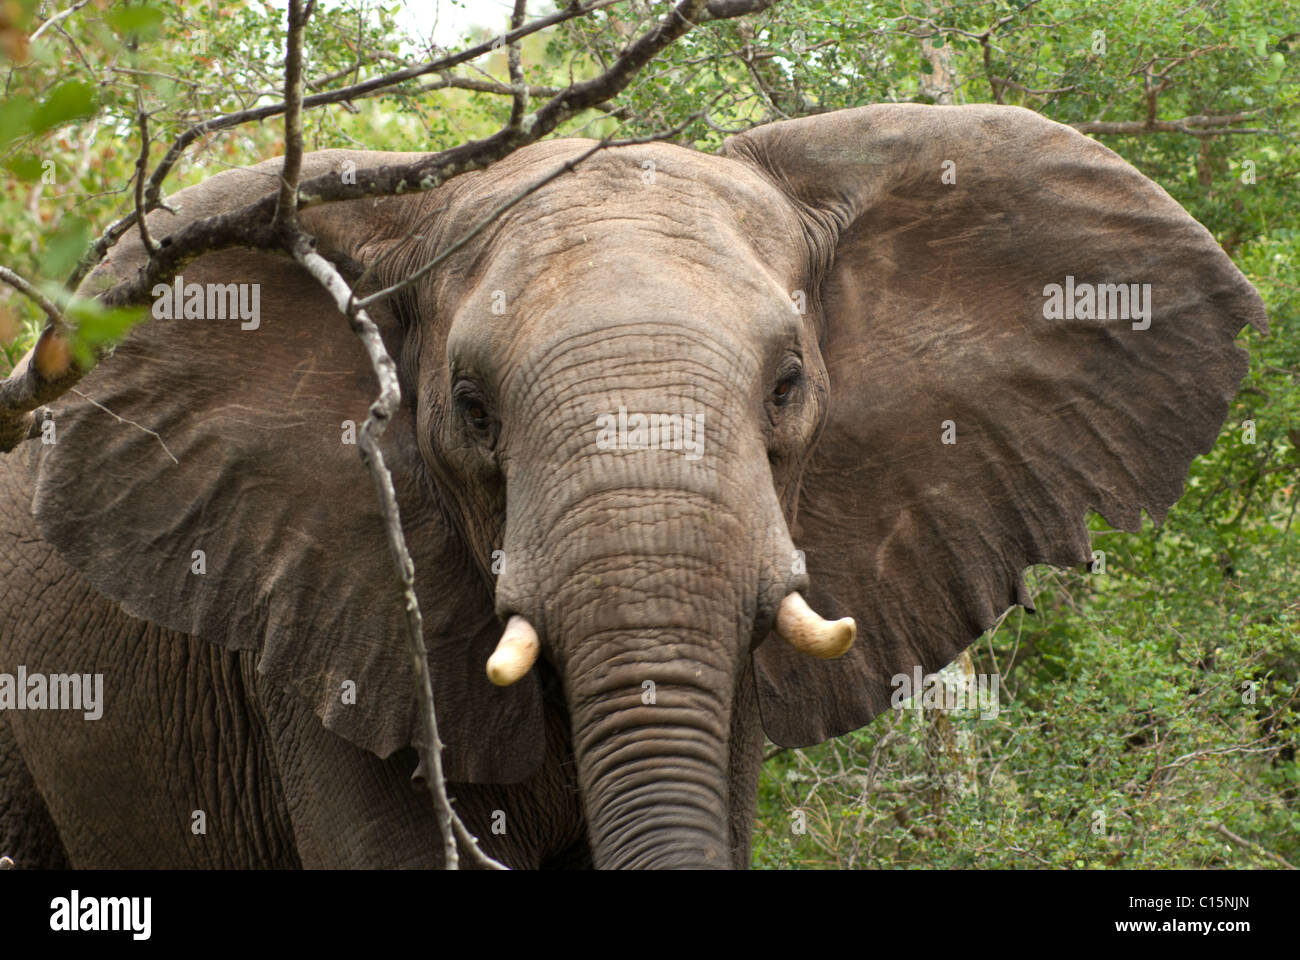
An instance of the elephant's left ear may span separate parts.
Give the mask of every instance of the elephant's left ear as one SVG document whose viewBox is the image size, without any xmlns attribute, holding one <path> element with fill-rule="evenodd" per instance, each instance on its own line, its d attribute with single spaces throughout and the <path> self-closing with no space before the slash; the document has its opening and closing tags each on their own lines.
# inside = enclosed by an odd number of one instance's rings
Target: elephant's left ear
<svg viewBox="0 0 1300 960">
<path fill-rule="evenodd" d="M 131 616 L 231 651 L 256 650 L 260 684 L 288 691 L 310 706 L 327 729 L 383 759 L 421 740 L 423 725 L 417 707 L 415 671 L 406 644 L 406 613 L 371 475 L 358 456 L 357 439 L 378 386 L 365 350 L 320 284 L 293 262 L 278 255 L 236 248 L 205 254 L 153 290 L 152 318 L 139 325 L 70 393 L 51 405 L 55 443 L 38 443 L 33 512 L 43 538 L 98 591 Z M 507 689 L 490 684 L 484 668 L 500 634 L 489 587 L 477 573 L 419 450 L 419 395 L 403 386 L 403 400 L 382 439 L 414 568 L 447 778 L 457 782 L 519 782 L 535 772 L 543 757 L 541 684 L 535 674 Z M 417 193 L 304 208 L 302 226 L 365 294 L 401 278 L 411 238 L 440 197 Z M 175 209 L 151 213 L 149 227 L 159 241 L 203 218 L 237 209 L 280 183 L 280 160 L 218 174 L 171 197 Z M 439 317 L 433 296 L 420 293 L 416 315 L 404 319 L 389 300 L 370 311 L 391 356 L 399 357 L 417 326 L 431 336 Z M 413 155 L 325 150 L 303 157 L 303 179 L 409 162 Z M 131 230 L 82 286 L 83 295 L 136 275 L 147 257 L 137 234 Z M 122 643 L 110 634 L 94 642 Z"/>
<path fill-rule="evenodd" d="M 1211 448 L 1247 367 L 1247 355 L 1232 342 L 1246 323 L 1267 330 L 1263 301 L 1210 235 L 1163 190 L 1102 145 L 1020 107 L 881 105 L 764 126 L 727 141 L 723 154 L 766 172 L 800 210 L 823 278 L 818 333 L 830 380 L 830 417 L 806 472 L 793 536 L 807 556 L 811 605 L 825 618 L 856 617 L 858 644 L 841 660 L 817 662 L 770 642 L 755 654 L 764 728 L 778 744 L 805 745 L 858 728 L 890 705 L 893 676 L 942 668 L 1014 603 L 1028 603 L 1022 570 L 1034 563 L 1078 564 L 1093 557 L 1084 518 L 1093 509 L 1119 529 L 1139 530 L 1143 509 L 1158 523 L 1181 494 L 1189 463 Z"/>
</svg>

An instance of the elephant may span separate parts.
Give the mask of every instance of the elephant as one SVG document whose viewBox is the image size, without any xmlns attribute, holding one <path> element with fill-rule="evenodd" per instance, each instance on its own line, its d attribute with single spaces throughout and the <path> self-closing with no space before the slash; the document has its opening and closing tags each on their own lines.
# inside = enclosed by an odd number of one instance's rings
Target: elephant
<svg viewBox="0 0 1300 960">
<path fill-rule="evenodd" d="M 709 153 L 660 141 L 604 148 L 530 192 L 595 141 L 546 139 L 426 191 L 303 207 L 299 217 L 320 251 L 363 296 L 398 283 L 440 254 L 438 265 L 370 310 L 398 372 L 402 400 L 382 439 L 414 565 L 449 795 L 486 853 L 512 868 L 739 868 L 748 866 L 764 740 L 799 748 L 860 728 L 890 706 L 893 676 L 947 665 L 1012 605 L 1032 606 L 1025 569 L 1090 563 L 1089 510 L 1125 532 L 1162 519 L 1181 494 L 1191 460 L 1212 447 L 1249 362 L 1235 338 L 1246 325 L 1268 331 L 1263 301 L 1208 232 L 1160 187 L 1095 140 L 1019 106 L 878 104 L 756 126 Z M 0 460 L 0 674 L 102 676 L 102 716 L 71 709 L 0 709 L 0 851 L 21 867 L 442 867 L 442 836 L 417 755 L 421 728 L 399 587 L 373 482 L 352 440 L 378 390 L 365 349 L 324 289 L 289 257 L 231 248 L 199 257 L 155 291 L 149 316 L 47 413 L 42 429 Z M 155 239 L 276 190 L 280 159 L 212 175 L 148 216 Z M 303 158 L 303 179 L 409 161 L 418 155 L 330 149 Z M 89 294 L 134 275 L 146 258 L 133 230 L 82 284 Z M 485 212 L 518 201 L 475 234 Z"/>
</svg>

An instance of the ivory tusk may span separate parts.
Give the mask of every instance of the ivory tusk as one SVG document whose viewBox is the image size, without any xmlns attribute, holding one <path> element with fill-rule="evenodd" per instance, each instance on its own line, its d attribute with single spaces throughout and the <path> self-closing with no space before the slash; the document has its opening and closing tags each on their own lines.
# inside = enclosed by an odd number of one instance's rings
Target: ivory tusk
<svg viewBox="0 0 1300 960">
<path fill-rule="evenodd" d="M 856 636 L 856 623 L 849 616 L 835 621 L 827 621 L 814 612 L 798 592 L 792 592 L 785 597 L 780 606 L 776 620 L 776 630 L 779 636 L 801 652 L 823 659 L 839 657 L 849 650 Z"/>
<path fill-rule="evenodd" d="M 538 636 L 534 628 L 522 615 L 511 615 L 497 647 L 487 662 L 487 675 L 492 684 L 503 687 L 511 685 L 526 675 L 537 659 L 540 648 Z"/>
</svg>

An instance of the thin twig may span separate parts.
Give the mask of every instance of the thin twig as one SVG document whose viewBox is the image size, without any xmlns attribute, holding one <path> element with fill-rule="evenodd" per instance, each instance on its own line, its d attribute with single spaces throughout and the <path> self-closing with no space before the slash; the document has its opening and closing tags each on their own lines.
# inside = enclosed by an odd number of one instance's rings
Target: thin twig
<svg viewBox="0 0 1300 960">
<path fill-rule="evenodd" d="M 529 96 L 529 92 L 525 82 L 522 68 L 520 43 L 515 41 L 509 44 L 507 54 L 509 74 L 511 79 L 512 99 L 512 108 L 508 126 L 518 127 L 527 109 Z M 516 32 L 522 25 L 526 11 L 526 0 L 516 0 L 510 23 L 510 33 Z"/>
<path fill-rule="evenodd" d="M 503 214 L 535 192 L 567 172 L 572 172 L 580 164 L 599 151 L 612 147 L 628 146 L 661 141 L 677 135 L 698 118 L 701 114 L 694 114 L 681 124 L 670 130 L 644 137 L 619 140 L 604 139 L 573 159 L 566 161 L 548 174 L 496 207 L 460 238 L 401 281 L 358 300 L 357 307 L 367 307 L 410 286 L 443 262 L 498 219 Z"/>
<path fill-rule="evenodd" d="M 42 293 L 31 283 L 13 271 L 0 265 L 0 280 L 15 288 L 35 302 L 46 314 L 52 327 L 61 328 L 65 325 L 62 312 L 57 305 Z"/>
<path fill-rule="evenodd" d="M 1214 823 L 1211 828 L 1226 838 L 1240 846 L 1277 863 L 1286 869 L 1295 870 L 1298 868 L 1279 855 L 1267 850 L 1258 844 L 1240 836 L 1227 829 L 1222 823 Z"/>
<path fill-rule="evenodd" d="M 422 618 L 414 586 L 414 566 L 406 544 L 392 480 L 378 442 L 401 402 L 401 391 L 394 362 L 384 346 L 379 330 L 364 310 L 352 302 L 353 291 L 331 263 L 312 250 L 306 237 L 301 235 L 293 250 L 293 256 L 326 290 L 364 344 L 381 389 L 359 433 L 358 449 L 375 482 L 389 544 L 403 592 L 408 650 L 416 678 L 422 729 L 421 741 L 417 746 L 438 817 L 446 869 L 458 869 L 457 835 L 462 837 L 481 865 L 504 870 L 505 866 L 483 854 L 452 808 L 446 793 L 441 759 L 442 743 L 439 736 L 427 652 L 422 635 Z"/>
<path fill-rule="evenodd" d="M 70 7 L 52 16 L 39 26 L 31 35 L 28 39 L 29 44 L 37 40 L 46 29 L 71 15 L 87 5 L 90 0 L 79 0 Z"/>
<path fill-rule="evenodd" d="M 157 432 L 135 421 L 122 417 L 101 403 L 86 395 L 76 388 L 72 388 L 69 392 L 73 393 L 85 400 L 97 408 L 108 414 L 121 423 L 135 427 L 147 434 L 153 436 L 173 463 L 178 464 L 180 463 Z"/>
</svg>

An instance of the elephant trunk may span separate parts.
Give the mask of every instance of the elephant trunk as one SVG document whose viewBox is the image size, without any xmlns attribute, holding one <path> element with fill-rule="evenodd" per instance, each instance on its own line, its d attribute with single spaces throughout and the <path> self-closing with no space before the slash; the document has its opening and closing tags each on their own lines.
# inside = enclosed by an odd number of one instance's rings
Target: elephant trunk
<svg viewBox="0 0 1300 960">
<path fill-rule="evenodd" d="M 574 536 L 544 544 L 550 563 L 523 562 L 512 568 L 497 596 L 507 609 L 528 609 L 513 602 L 528 571 L 545 570 L 548 575 L 540 586 L 528 585 L 525 596 L 545 596 L 537 625 L 563 684 L 571 719 L 578 780 L 583 795 L 595 865 L 605 868 L 732 867 L 728 798 L 729 741 L 737 676 L 754 627 L 758 573 L 732 545 L 744 539 L 743 521 L 710 498 L 681 492 L 667 498 L 658 490 L 617 490 L 568 504 L 554 529 L 595 529 L 592 519 L 617 515 L 619 530 L 613 534 Z M 511 636 L 523 635 L 517 624 Z"/>
<path fill-rule="evenodd" d="M 576 684 L 573 709 L 575 754 L 586 806 L 595 864 L 600 868 L 730 868 L 732 839 L 728 827 L 727 742 L 731 704 L 731 678 L 699 666 L 699 660 L 688 655 L 673 663 L 628 666 L 612 671 L 597 684 Z"/>
</svg>

